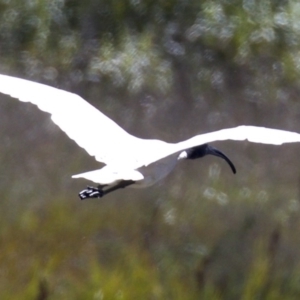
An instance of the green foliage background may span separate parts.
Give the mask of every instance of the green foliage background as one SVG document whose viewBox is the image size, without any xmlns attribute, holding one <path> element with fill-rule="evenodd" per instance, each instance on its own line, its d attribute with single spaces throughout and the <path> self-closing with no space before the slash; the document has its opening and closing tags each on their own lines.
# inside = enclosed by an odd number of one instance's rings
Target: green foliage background
<svg viewBox="0 0 300 300">
<path fill-rule="evenodd" d="M 96 168 L 94 160 L 89 157 L 53 125 L 48 116 L 31 106 L 0 96 L 0 130 L 1 136 L 0 159 L 0 299 L 300 299 L 299 181 L 298 144 L 278 147 L 229 142 L 217 144 L 233 161 L 239 171 L 234 177 L 224 163 L 212 158 L 183 164 L 162 183 L 148 189 L 118 191 L 100 200 L 78 201 L 76 193 L 88 183 L 69 179 L 71 175 Z M 131 133 L 141 137 L 178 141 L 199 133 L 242 124 L 249 124 L 300 131 L 299 73 L 300 69 L 300 4 L 294 0 L 277 1 L 233 0 L 200 1 L 174 0 L 162 1 L 118 0 L 0 0 L 0 73 L 14 75 L 55 86 L 80 94 Z M 101 140 L 101 129 L 95 130 L 95 139 Z M 82 116 L 81 122 L 88 122 L 88 116 Z"/>
</svg>

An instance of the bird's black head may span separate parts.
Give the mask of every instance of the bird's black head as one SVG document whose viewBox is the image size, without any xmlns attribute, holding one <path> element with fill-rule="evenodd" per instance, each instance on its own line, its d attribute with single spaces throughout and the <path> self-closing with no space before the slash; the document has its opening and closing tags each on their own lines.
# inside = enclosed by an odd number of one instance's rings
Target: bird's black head
<svg viewBox="0 0 300 300">
<path fill-rule="evenodd" d="M 236 172 L 235 166 L 233 164 L 227 156 L 220 151 L 213 147 L 207 144 L 205 144 L 203 145 L 197 146 L 186 150 L 186 159 L 195 159 L 200 158 L 206 155 L 212 155 L 217 156 L 222 158 L 228 163 L 231 168 L 233 173 L 235 174 Z"/>
</svg>

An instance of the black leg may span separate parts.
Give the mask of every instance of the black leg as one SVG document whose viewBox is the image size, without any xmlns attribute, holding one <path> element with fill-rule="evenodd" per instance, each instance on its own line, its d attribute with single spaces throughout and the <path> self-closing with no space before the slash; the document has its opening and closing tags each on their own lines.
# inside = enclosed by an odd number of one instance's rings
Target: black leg
<svg viewBox="0 0 300 300">
<path fill-rule="evenodd" d="M 108 188 L 104 190 L 103 191 L 103 195 L 105 195 L 111 192 L 121 188 L 124 188 L 135 183 L 135 181 L 129 180 L 124 180 L 120 182 L 116 185 L 111 187 L 112 188 Z"/>
<path fill-rule="evenodd" d="M 136 182 L 129 180 L 124 180 L 113 186 L 111 188 L 103 189 L 103 188 L 108 185 L 99 185 L 98 188 L 93 187 L 89 186 L 84 190 L 79 193 L 79 196 L 81 200 L 84 200 L 90 198 L 100 198 L 109 193 L 118 189 L 126 187 Z"/>
</svg>

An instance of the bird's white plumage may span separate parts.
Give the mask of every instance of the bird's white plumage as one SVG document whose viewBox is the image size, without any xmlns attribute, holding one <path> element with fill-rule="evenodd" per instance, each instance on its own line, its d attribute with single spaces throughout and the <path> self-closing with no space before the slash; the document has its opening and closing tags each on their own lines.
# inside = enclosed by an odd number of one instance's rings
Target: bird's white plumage
<svg viewBox="0 0 300 300">
<path fill-rule="evenodd" d="M 138 171 L 130 169 L 118 169 L 112 168 L 109 166 L 105 166 L 101 169 L 87 172 L 81 174 L 73 175 L 72 178 L 84 178 L 104 185 L 108 185 L 116 182 L 120 180 L 128 180 L 139 181 L 144 179 L 144 176 Z"/>
<path fill-rule="evenodd" d="M 230 140 L 234 140 L 238 141 L 247 140 L 251 142 L 257 143 L 279 145 L 286 143 L 300 142 L 300 134 L 293 132 L 276 129 L 272 129 L 263 127 L 241 125 L 237 127 L 224 129 L 217 131 L 196 136 L 184 141 L 177 144 L 180 149 L 185 149 L 199 145 L 215 141 Z"/>
<path fill-rule="evenodd" d="M 40 110 L 50 113 L 52 119 L 71 139 L 75 140 L 78 145 L 82 147 L 92 156 L 96 156 L 98 161 L 106 163 L 106 153 L 105 149 L 106 145 L 102 141 L 112 140 L 109 142 L 113 144 L 117 142 L 111 137 L 117 136 L 122 140 L 131 139 L 135 138 L 128 134 L 114 122 L 77 95 L 45 85 L 17 78 L 0 75 L 0 91 L 24 102 L 30 102 L 38 106 Z M 104 129 L 109 128 L 109 130 Z"/>
<path fill-rule="evenodd" d="M 75 94 L 48 86 L 43 84 L 4 75 L 0 75 L 0 92 L 11 96 L 18 99 L 23 102 L 30 102 L 38 106 L 39 109 L 50 114 L 53 121 L 72 139 L 81 147 L 85 149 L 90 156 L 95 156 L 96 160 L 111 165 L 123 165 L 126 163 L 129 167 L 142 165 L 135 153 L 146 146 L 143 140 L 129 134 L 112 120 L 98 110 L 79 96 Z M 165 142 L 159 141 L 152 141 L 157 150 Z M 135 148 L 131 147 L 135 144 Z M 127 157 L 124 161 L 123 157 Z"/>
<path fill-rule="evenodd" d="M 81 147 L 97 160 L 107 165 L 103 169 L 72 176 L 76 178 L 83 177 L 102 184 L 107 184 L 114 181 L 131 179 L 137 181 L 145 179 L 142 173 L 136 171 L 155 163 L 159 167 L 165 164 L 166 157 L 186 149 L 211 142 L 225 140 L 247 140 L 251 142 L 278 145 L 285 143 L 300 142 L 300 134 L 282 130 L 251 126 L 239 126 L 199 135 L 182 142 L 172 144 L 157 140 L 145 140 L 130 135 L 113 121 L 79 96 L 75 94 L 38 83 L 4 75 L 0 75 L 0 92 L 11 96 L 25 102 L 30 102 L 38 106 L 38 108 L 50 114 L 53 121 L 72 139 Z M 160 165 L 155 162 L 160 161 L 164 162 Z M 153 173 L 158 172 L 153 167 Z M 157 181 L 153 177 L 153 182 Z"/>
</svg>

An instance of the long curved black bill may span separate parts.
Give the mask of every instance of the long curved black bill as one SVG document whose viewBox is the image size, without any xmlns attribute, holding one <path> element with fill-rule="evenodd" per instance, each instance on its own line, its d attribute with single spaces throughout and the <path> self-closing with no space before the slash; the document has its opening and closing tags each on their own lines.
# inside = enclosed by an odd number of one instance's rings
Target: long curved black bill
<svg viewBox="0 0 300 300">
<path fill-rule="evenodd" d="M 235 175 L 236 172 L 236 169 L 234 165 L 228 157 L 220 151 L 216 149 L 211 146 L 207 145 L 207 154 L 209 154 L 223 158 L 229 165 L 231 167 L 232 171 Z"/>
</svg>

